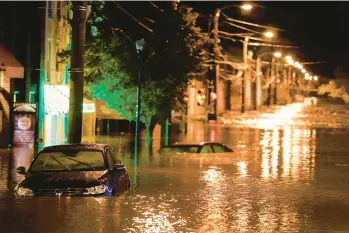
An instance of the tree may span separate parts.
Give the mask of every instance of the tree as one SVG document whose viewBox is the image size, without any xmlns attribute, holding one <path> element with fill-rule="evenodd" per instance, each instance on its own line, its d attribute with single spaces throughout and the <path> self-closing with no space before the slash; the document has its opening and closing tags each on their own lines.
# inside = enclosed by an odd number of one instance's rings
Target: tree
<svg viewBox="0 0 349 233">
<path fill-rule="evenodd" d="M 92 12 L 94 12 L 89 21 L 89 34 L 86 49 L 86 76 L 90 95 L 106 102 L 109 107 L 117 111 L 128 120 L 134 120 L 135 114 L 137 71 L 141 67 L 142 84 L 141 105 L 141 121 L 146 125 L 147 133 L 147 139 L 151 137 L 155 124 L 165 121 L 169 116 L 170 109 L 178 109 L 183 102 L 183 94 L 190 79 L 195 78 L 198 73 L 202 72 L 202 60 L 200 53 L 206 41 L 205 37 L 200 33 L 200 28 L 196 26 L 197 13 L 193 12 L 191 8 L 182 8 L 177 12 L 167 10 L 154 14 L 155 20 L 152 27 L 153 33 L 144 35 L 147 43 L 146 49 L 140 56 L 141 63 L 137 63 L 137 55 L 133 43 L 126 39 L 122 39 L 123 35 L 117 34 L 109 29 L 119 26 L 113 24 L 113 20 L 107 20 L 109 15 L 105 16 L 105 4 L 114 4 L 108 1 L 103 3 L 95 3 Z"/>
<path fill-rule="evenodd" d="M 341 66 L 338 66 L 334 73 L 335 75 L 335 79 L 330 80 L 327 84 L 324 84 L 319 87 L 318 94 L 321 95 L 327 95 L 333 98 L 339 98 L 346 102 L 344 103 L 349 103 L 349 78 L 347 74 L 343 71 Z"/>
</svg>

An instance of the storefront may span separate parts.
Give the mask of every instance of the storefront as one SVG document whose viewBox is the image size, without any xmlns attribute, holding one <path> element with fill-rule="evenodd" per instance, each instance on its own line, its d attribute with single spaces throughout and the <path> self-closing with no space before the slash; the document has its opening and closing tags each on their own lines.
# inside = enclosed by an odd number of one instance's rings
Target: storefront
<svg viewBox="0 0 349 233">
<path fill-rule="evenodd" d="M 68 129 L 68 122 L 69 100 L 69 85 L 54 85 L 46 84 L 44 90 L 44 99 L 45 109 L 44 128 L 45 132 L 44 133 L 43 143 L 46 145 L 50 145 L 63 143 L 67 143 Z M 95 108 L 94 101 L 84 99 L 83 110 L 83 136 L 94 136 L 95 116 Z"/>
</svg>

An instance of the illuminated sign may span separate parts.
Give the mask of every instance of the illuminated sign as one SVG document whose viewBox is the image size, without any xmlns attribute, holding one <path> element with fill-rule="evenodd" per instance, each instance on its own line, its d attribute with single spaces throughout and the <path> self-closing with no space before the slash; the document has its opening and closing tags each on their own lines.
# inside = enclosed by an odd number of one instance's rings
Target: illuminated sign
<svg viewBox="0 0 349 233">
<path fill-rule="evenodd" d="M 69 95 L 70 93 L 69 86 L 65 85 L 51 85 L 45 84 L 44 94 L 45 112 L 48 114 L 64 114 L 68 113 L 69 109 Z M 95 104 L 93 103 L 84 103 L 83 106 L 83 113 L 90 113 L 95 112 Z"/>
<path fill-rule="evenodd" d="M 45 85 L 44 94 L 45 112 L 48 113 L 67 113 L 69 110 L 69 87 L 64 85 Z"/>
</svg>

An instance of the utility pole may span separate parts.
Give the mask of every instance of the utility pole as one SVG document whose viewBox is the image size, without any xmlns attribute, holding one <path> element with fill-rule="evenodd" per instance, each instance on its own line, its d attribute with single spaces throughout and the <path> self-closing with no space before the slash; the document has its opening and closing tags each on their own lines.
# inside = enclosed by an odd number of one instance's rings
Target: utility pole
<svg viewBox="0 0 349 233">
<path fill-rule="evenodd" d="M 26 67 L 25 84 L 25 102 L 27 102 L 27 104 L 30 100 L 30 96 L 31 78 L 31 73 L 32 69 L 31 68 L 31 45 L 30 36 L 30 32 L 28 31 L 27 45 L 26 61 Z"/>
<path fill-rule="evenodd" d="M 292 81 L 291 83 L 292 79 L 291 75 L 292 71 L 291 65 L 288 66 L 287 79 L 287 103 L 288 105 L 291 101 L 291 98 L 290 87 L 292 83 Z"/>
<path fill-rule="evenodd" d="M 272 85 L 274 81 L 272 82 L 270 82 L 268 86 L 268 93 L 267 106 L 270 106 L 271 104 Z M 270 79 L 274 79 L 274 67 L 275 59 L 273 56 L 271 66 L 270 76 Z"/>
<path fill-rule="evenodd" d="M 214 16 L 214 59 L 217 60 L 218 58 L 218 45 L 219 41 L 218 34 L 218 25 L 220 14 L 220 10 L 218 9 L 216 9 Z M 218 97 L 219 82 L 219 78 L 220 72 L 219 73 L 220 66 L 217 62 L 215 65 L 215 90 L 214 92 L 216 93 L 217 97 L 215 101 L 215 109 L 214 107 L 215 117 L 217 121 L 218 105 L 218 101 L 220 101 L 222 96 L 220 96 Z"/>
<path fill-rule="evenodd" d="M 259 57 L 257 57 L 256 64 L 256 77 L 255 94 L 255 110 L 259 110 L 261 94 L 261 58 Z"/>
<path fill-rule="evenodd" d="M 213 106 L 213 113 L 210 113 L 210 109 L 208 115 L 208 120 L 216 120 L 217 118 L 217 104 L 218 96 L 215 103 L 211 103 L 211 101 L 210 96 L 212 92 L 216 94 L 217 88 L 217 75 L 219 75 L 219 71 L 217 72 L 217 68 L 219 69 L 219 65 L 214 61 L 218 58 L 217 54 L 218 44 L 218 22 L 220 14 L 220 10 L 218 9 L 217 9 L 214 14 L 212 19 L 213 27 L 213 43 L 212 47 L 209 48 L 210 52 L 214 54 L 213 59 L 212 66 L 210 67 L 208 75 L 209 84 L 210 86 L 212 82 L 213 89 L 208 88 L 210 89 L 208 90 L 212 90 L 207 93 L 207 98 L 210 105 L 212 104 Z"/>
<path fill-rule="evenodd" d="M 279 74 L 279 65 L 277 64 L 275 64 L 275 72 L 274 87 L 274 101 L 273 101 L 276 106 L 277 104 L 277 90 L 278 86 Z"/>
<path fill-rule="evenodd" d="M 72 32 L 72 47 L 70 83 L 70 89 L 69 112 L 69 119 L 68 142 L 71 143 L 80 143 L 82 136 L 82 118 L 83 100 L 84 78 L 84 61 L 85 39 L 86 25 L 87 11 L 86 2 L 72 1 L 73 9 Z"/>
<path fill-rule="evenodd" d="M 244 77 L 242 78 L 241 89 L 241 113 L 244 113 L 245 111 L 245 86 L 247 77 L 248 61 L 248 45 L 249 37 L 245 37 L 245 39 L 243 42 L 243 53 L 244 71 Z"/>
</svg>

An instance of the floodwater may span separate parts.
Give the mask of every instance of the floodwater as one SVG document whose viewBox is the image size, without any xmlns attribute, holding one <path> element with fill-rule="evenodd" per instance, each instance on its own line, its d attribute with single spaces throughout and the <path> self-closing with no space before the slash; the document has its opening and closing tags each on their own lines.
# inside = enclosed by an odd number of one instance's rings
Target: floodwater
<svg viewBox="0 0 349 233">
<path fill-rule="evenodd" d="M 216 155 L 158 155 L 159 140 L 155 137 L 152 148 L 143 147 L 135 157 L 127 136 L 98 136 L 95 141 L 111 144 L 121 156 L 129 171 L 132 184 L 131 190 L 119 196 L 110 198 L 74 197 L 15 197 L 12 191 L 15 185 L 22 177 L 15 172 L 15 168 L 22 165 L 27 167 L 34 154 L 33 150 L 16 148 L 10 151 L 4 149 L 0 153 L 0 232 L 35 232 L 39 233 L 60 232 L 204 232 L 349 232 L 349 114 L 349 108 L 343 105 L 310 105 L 301 103 L 290 105 L 261 115 L 257 118 L 244 120 L 238 124 L 228 125 L 221 125 L 197 123 L 189 125 L 187 136 L 179 135 L 177 140 L 194 141 L 221 141 L 235 150 L 234 154 Z"/>
</svg>

